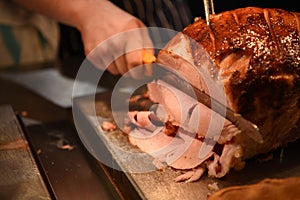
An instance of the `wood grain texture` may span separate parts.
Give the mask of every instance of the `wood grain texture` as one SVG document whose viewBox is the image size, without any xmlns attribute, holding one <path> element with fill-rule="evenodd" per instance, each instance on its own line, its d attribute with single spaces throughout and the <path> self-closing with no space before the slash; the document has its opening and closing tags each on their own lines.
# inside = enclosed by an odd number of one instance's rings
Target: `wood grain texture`
<svg viewBox="0 0 300 200">
<path fill-rule="evenodd" d="M 31 153 L 26 139 L 19 123 L 12 108 L 9 106 L 3 105 L 5 106 L 0 106 L 0 189 L 0 199 L 51 199 L 40 173 L 33 157 Z"/>
</svg>

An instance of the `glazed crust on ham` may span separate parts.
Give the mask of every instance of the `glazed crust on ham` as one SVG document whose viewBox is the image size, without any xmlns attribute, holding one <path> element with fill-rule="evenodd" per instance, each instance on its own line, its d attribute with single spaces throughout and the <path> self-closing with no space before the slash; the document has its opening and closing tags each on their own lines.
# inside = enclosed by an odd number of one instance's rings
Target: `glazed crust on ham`
<svg viewBox="0 0 300 200">
<path fill-rule="evenodd" d="M 209 25 L 201 19 L 186 27 L 183 32 L 178 34 L 159 52 L 157 62 L 176 70 L 184 78 L 194 86 L 210 95 L 206 82 L 196 69 L 200 69 L 208 74 L 212 82 L 218 86 L 224 86 L 227 106 L 235 112 L 257 125 L 263 138 L 263 143 L 256 142 L 244 133 L 236 131 L 236 126 L 232 134 L 225 130 L 229 123 L 226 119 L 221 136 L 216 140 L 217 144 L 222 144 L 221 152 L 213 152 L 208 161 L 200 163 L 201 169 L 207 168 L 210 176 L 222 177 L 233 167 L 240 168 L 242 161 L 255 155 L 267 152 L 300 137 L 298 126 L 300 115 L 299 99 L 300 95 L 300 36 L 300 14 L 278 9 L 265 9 L 253 7 L 248 7 L 222 13 L 211 16 Z M 160 104 L 168 109 L 174 100 L 167 95 L 163 86 L 155 82 L 148 84 L 149 94 L 152 101 Z M 167 110 L 167 121 L 171 121 L 175 125 L 182 125 L 176 113 L 176 106 L 172 109 Z M 197 129 L 195 139 L 201 141 L 206 132 Z M 192 127 L 184 127 L 187 131 L 192 132 Z M 194 107 L 201 107 L 200 103 Z M 210 64 L 213 60 L 214 65 Z M 180 103 L 184 104 L 185 100 Z"/>
</svg>

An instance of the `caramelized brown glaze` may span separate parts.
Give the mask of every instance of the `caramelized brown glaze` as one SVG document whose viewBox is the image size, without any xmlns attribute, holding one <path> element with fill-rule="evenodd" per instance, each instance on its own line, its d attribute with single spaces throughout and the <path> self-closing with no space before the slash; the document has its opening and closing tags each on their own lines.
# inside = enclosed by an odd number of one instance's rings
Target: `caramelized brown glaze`
<svg viewBox="0 0 300 200">
<path fill-rule="evenodd" d="M 190 39 L 184 40 L 185 43 L 189 43 L 187 52 L 191 52 L 191 59 L 196 67 L 201 68 L 206 68 L 206 59 L 203 55 L 203 47 L 217 66 L 210 69 L 211 77 L 216 82 L 222 82 L 227 96 L 227 104 L 232 110 L 258 125 L 265 141 L 263 145 L 255 144 L 248 138 L 242 136 L 238 139 L 244 148 L 244 156 L 247 158 L 259 153 L 263 153 L 282 145 L 290 140 L 289 138 L 298 138 L 300 135 L 300 131 L 290 131 L 297 128 L 297 123 L 300 118 L 300 35 L 300 14 L 273 8 L 265 9 L 253 7 L 247 7 L 225 12 L 211 16 L 209 25 L 206 24 L 205 20 L 201 19 L 186 27 L 182 32 Z M 206 92 L 205 88 L 201 88 L 195 71 L 190 67 L 191 70 L 187 70 L 184 64 L 175 64 L 170 65 L 177 70 L 195 86 Z M 175 58 L 171 51 L 176 47 L 176 42 L 183 43 L 179 38 L 184 38 L 177 36 L 160 53 L 157 61 L 166 64 Z M 191 73 L 186 75 L 190 71 Z"/>
<path fill-rule="evenodd" d="M 249 98 L 254 100 L 255 96 L 249 94 L 250 90 L 256 90 L 264 85 L 271 87 L 276 91 L 278 86 L 286 88 L 285 94 L 278 94 L 279 96 L 286 95 L 290 95 L 292 89 L 294 89 L 294 81 L 298 82 L 300 57 L 299 32 L 299 14 L 289 12 L 279 9 L 264 9 L 252 7 L 248 7 L 226 12 L 216 15 L 211 16 L 210 26 L 207 26 L 204 20 L 199 20 L 184 29 L 184 33 L 202 45 L 216 63 L 219 69 L 219 75 L 224 81 L 227 93 L 230 97 L 234 111 L 246 114 L 249 109 L 249 105 L 245 108 L 245 101 L 249 102 Z M 242 57 L 248 62 L 245 66 L 239 64 L 227 66 L 222 66 L 222 61 L 230 55 L 235 55 L 235 61 Z M 196 66 L 201 66 L 201 55 L 197 54 L 199 46 L 195 45 L 192 48 Z M 273 85 L 274 80 L 283 80 L 279 84 Z"/>
</svg>

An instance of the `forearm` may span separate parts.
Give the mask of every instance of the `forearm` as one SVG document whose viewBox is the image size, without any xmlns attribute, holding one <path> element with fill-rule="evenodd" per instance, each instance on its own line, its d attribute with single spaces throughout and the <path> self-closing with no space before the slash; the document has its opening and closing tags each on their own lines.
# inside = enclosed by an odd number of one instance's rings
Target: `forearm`
<svg viewBox="0 0 300 200">
<path fill-rule="evenodd" d="M 152 42 L 147 32 L 141 32 L 139 28 L 145 28 L 145 26 L 140 20 L 116 6 L 108 0 L 11 0 L 16 3 L 32 11 L 46 15 L 68 25 L 75 27 L 80 31 L 84 46 L 85 54 L 88 56 L 91 52 L 95 52 L 88 57 L 96 67 L 107 70 L 114 74 L 124 74 L 129 71 L 133 77 L 137 76 L 137 72 L 129 69 L 142 64 L 142 49 L 152 47 Z M 150 54 L 154 54 L 152 50 L 148 50 Z M 125 33 L 132 31 L 130 35 Z"/>
<path fill-rule="evenodd" d="M 111 6 L 111 3 L 107 0 L 11 0 L 14 2 L 34 12 L 46 15 L 60 22 L 74 27 L 80 29 L 83 24 L 84 24 L 86 19 L 94 13 L 99 11 L 98 15 L 102 12 L 101 10 L 105 11 L 107 9 L 107 5 Z"/>
</svg>

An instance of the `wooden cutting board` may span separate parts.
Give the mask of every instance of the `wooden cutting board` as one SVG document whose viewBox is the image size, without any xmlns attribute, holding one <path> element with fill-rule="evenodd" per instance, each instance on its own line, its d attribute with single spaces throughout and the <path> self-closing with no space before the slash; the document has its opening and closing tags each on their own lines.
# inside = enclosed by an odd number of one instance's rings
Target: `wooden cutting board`
<svg viewBox="0 0 300 200">
<path fill-rule="evenodd" d="M 0 199 L 51 199 L 50 195 L 47 189 L 43 179 L 39 171 L 37 164 L 34 159 L 34 157 L 30 150 L 29 145 L 26 139 L 22 129 L 16 116 L 11 106 L 6 105 L 4 106 L 0 106 Z"/>
<path fill-rule="evenodd" d="M 126 199 L 146 199 L 153 200 L 162 199 L 166 200 L 183 199 L 197 199 L 201 200 L 207 199 L 207 195 L 216 191 L 210 188 L 211 184 L 217 184 L 220 189 L 235 185 L 242 185 L 255 183 L 267 178 L 279 178 L 296 176 L 300 176 L 300 160 L 297 155 L 300 150 L 300 140 L 288 145 L 284 148 L 275 151 L 270 154 L 248 160 L 244 169 L 239 171 L 232 171 L 222 179 L 218 179 L 210 178 L 205 174 L 199 181 L 190 183 L 177 183 L 172 180 L 182 172 L 169 168 L 167 168 L 161 171 L 157 170 L 149 172 L 141 173 L 122 172 L 107 167 L 107 174 L 119 189 L 122 197 Z M 102 120 L 118 120 L 122 121 L 126 113 L 121 109 L 126 107 L 126 98 L 123 105 L 119 105 L 119 110 L 114 110 L 114 119 L 112 115 L 110 102 L 111 92 L 96 95 L 95 101 L 90 97 L 82 97 L 74 100 L 74 108 L 76 113 L 81 115 L 78 119 L 87 121 L 89 128 L 80 128 L 79 134 L 91 134 L 95 136 L 94 139 L 99 137 L 99 145 L 103 145 L 104 149 L 112 156 L 113 165 L 117 166 L 124 171 L 130 171 L 131 168 L 146 162 L 151 165 L 152 159 L 151 157 L 141 160 L 132 160 L 128 161 L 115 150 L 117 146 L 128 151 L 140 151 L 128 142 L 126 134 L 119 130 L 106 132 L 99 128 L 95 121 L 96 120 L 101 123 Z M 95 107 L 97 118 L 93 117 L 93 110 Z M 117 96 L 122 100 L 123 93 L 121 92 Z M 274 157 L 269 161 L 270 156 Z M 84 143 L 88 143 L 86 140 Z"/>
</svg>

